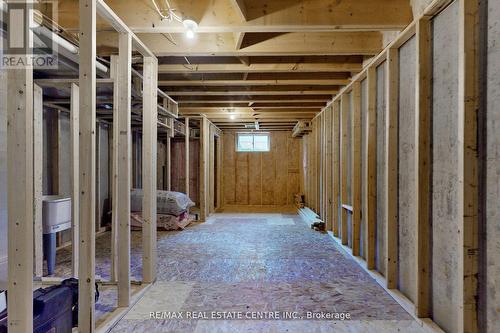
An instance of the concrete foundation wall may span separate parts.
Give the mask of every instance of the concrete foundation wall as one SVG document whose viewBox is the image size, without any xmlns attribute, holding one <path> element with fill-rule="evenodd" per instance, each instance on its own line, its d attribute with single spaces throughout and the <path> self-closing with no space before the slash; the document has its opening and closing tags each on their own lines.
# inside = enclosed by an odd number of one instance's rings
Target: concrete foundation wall
<svg viewBox="0 0 500 333">
<path fill-rule="evenodd" d="M 433 19 L 433 63 L 432 148 L 432 235 L 433 239 L 432 258 L 432 297 L 433 319 L 441 328 L 448 332 L 458 332 L 458 325 L 459 311 L 461 300 L 458 296 L 463 293 L 459 290 L 462 282 L 458 272 L 461 248 L 459 222 L 462 218 L 459 214 L 459 206 L 460 176 L 458 170 L 460 146 L 458 140 L 458 13 L 459 6 L 457 1 Z"/>
<path fill-rule="evenodd" d="M 386 108 L 385 82 L 386 78 L 386 64 L 385 62 L 378 66 L 376 71 L 377 81 L 376 101 L 377 125 L 377 176 L 377 211 L 376 244 L 376 267 L 379 272 L 384 275 L 386 270 L 385 255 L 386 248 L 385 237 L 385 225 L 386 221 L 385 200 L 385 143 L 385 130 Z"/>
<path fill-rule="evenodd" d="M 486 206 L 486 283 L 486 333 L 500 332 L 500 200 L 500 107 L 500 38 L 500 2 L 496 0 L 488 0 L 488 29 L 487 78 L 488 82 L 487 93 L 487 113 L 486 128 L 487 132 L 486 145 Z"/>
<path fill-rule="evenodd" d="M 416 300 L 416 227 L 416 205 L 415 194 L 416 184 L 415 179 L 416 175 L 415 171 L 415 95 L 416 83 L 415 79 L 416 69 L 416 40 L 414 36 L 399 49 L 399 107 L 398 130 L 398 264 L 398 289 L 412 301 Z"/>
</svg>

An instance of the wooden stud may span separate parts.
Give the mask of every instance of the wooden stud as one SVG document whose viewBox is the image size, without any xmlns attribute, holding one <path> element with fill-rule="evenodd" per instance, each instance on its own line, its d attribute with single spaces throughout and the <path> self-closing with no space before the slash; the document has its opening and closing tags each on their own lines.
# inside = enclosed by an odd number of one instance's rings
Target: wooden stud
<svg viewBox="0 0 500 333">
<path fill-rule="evenodd" d="M 143 88 L 143 116 L 142 165 L 143 205 L 143 226 L 142 231 L 143 265 L 143 282 L 147 283 L 151 283 L 155 281 L 156 277 L 157 245 L 156 247 L 157 205 L 157 112 L 157 59 L 152 57 L 144 57 Z"/>
<path fill-rule="evenodd" d="M 367 203 L 363 217 L 365 221 L 366 229 L 365 235 L 367 247 L 366 250 L 366 260 L 368 269 L 375 269 L 376 245 L 377 208 L 377 182 L 376 178 L 377 174 L 377 123 L 376 96 L 377 90 L 376 67 L 373 66 L 368 69 L 367 76 L 367 91 L 368 95 L 367 106 L 367 123 L 365 135 L 366 156 L 362 157 L 366 160 L 366 175 L 365 179 L 367 180 L 365 195 L 367 196 L 366 201 Z"/>
<path fill-rule="evenodd" d="M 33 302 L 32 298 L 33 282 L 33 219 L 34 215 L 33 192 L 34 181 L 33 176 L 33 73 L 31 68 L 8 69 L 7 78 L 7 139 L 8 227 L 8 285 L 8 293 L 16 297 L 9 297 L 8 304 L 8 331 L 15 333 L 33 332 Z M 30 24 L 32 17 L 27 9 L 24 14 L 24 24 Z M 29 8 L 29 1 L 25 1 L 26 8 Z"/>
<path fill-rule="evenodd" d="M 478 146 L 477 135 L 478 126 L 477 121 L 480 91 L 479 82 L 479 30 L 479 0 L 459 0 L 459 66 L 458 83 L 459 87 L 458 94 L 459 102 L 458 123 L 459 143 L 461 147 L 458 160 L 458 164 L 460 178 L 458 182 L 464 186 L 458 196 L 459 200 L 459 215 L 463 216 L 463 220 L 459 224 L 459 233 L 461 237 L 458 265 L 459 274 L 461 275 L 459 279 L 463 284 L 460 289 L 461 294 L 457 296 L 461 301 L 459 307 L 459 331 L 469 333 L 478 333 L 477 298 L 479 251 L 478 183 L 478 157 L 477 150 Z"/>
<path fill-rule="evenodd" d="M 118 157 L 118 153 L 119 149 L 118 145 L 119 131 L 119 125 L 118 121 L 120 109 L 119 110 L 120 101 L 118 91 L 119 93 L 119 81 L 118 76 L 119 66 L 118 68 L 119 58 L 117 55 L 112 55 L 111 58 L 110 75 L 113 79 L 113 114 L 112 137 L 112 169 L 111 184 L 112 206 L 111 254 L 111 281 L 118 281 L 118 198 L 118 164 L 119 166 Z"/>
<path fill-rule="evenodd" d="M 352 95 L 352 99 L 353 103 L 351 112 L 352 116 L 352 136 L 353 140 L 351 149 L 352 153 L 352 173 L 351 177 L 352 201 L 353 210 L 352 217 L 352 251 L 354 256 L 360 256 L 360 234 L 361 212 L 361 86 L 359 81 L 357 81 L 353 84 Z"/>
<path fill-rule="evenodd" d="M 34 162 L 33 166 L 34 170 L 34 250 L 34 257 L 35 263 L 34 268 L 36 277 L 43 277 L 43 238 L 42 215 L 43 181 L 43 91 L 41 87 L 35 84 L 33 89 L 34 91 L 33 101 L 34 106 L 33 111 L 33 134 L 34 138 L 33 149 L 33 156 Z"/>
<path fill-rule="evenodd" d="M 190 134 L 189 117 L 185 117 L 185 178 L 185 193 L 189 198 L 190 194 L 190 142 Z"/>
<path fill-rule="evenodd" d="M 398 94 L 399 66 L 398 60 L 399 52 L 397 48 L 390 48 L 387 55 L 386 100 L 386 150 L 385 154 L 386 168 L 386 210 L 387 214 L 386 231 L 386 257 L 387 261 L 386 266 L 386 272 L 387 288 L 394 289 L 397 287 L 398 245 L 398 211 L 397 187 L 398 175 L 398 143 L 397 138 L 398 108 L 399 98 Z"/>
<path fill-rule="evenodd" d="M 208 170 L 209 152 L 209 123 L 207 117 L 202 117 L 200 121 L 200 137 L 199 160 L 199 191 L 200 213 L 200 220 L 205 222 L 209 214 L 208 211 L 209 207 L 207 198 L 209 190 L 208 182 L 209 168 Z"/>
<path fill-rule="evenodd" d="M 327 116 L 325 124 L 326 124 L 326 143 L 327 141 L 326 150 L 326 185 L 327 197 L 326 204 L 327 202 L 326 214 L 328 219 L 327 222 L 328 225 L 327 230 L 334 230 L 334 221 L 335 221 L 333 213 L 333 148 L 333 129 L 332 125 L 333 119 L 333 106 L 327 109 L 326 117 Z"/>
<path fill-rule="evenodd" d="M 80 136 L 79 149 L 80 163 L 79 178 L 80 210 L 79 221 L 86 221 L 80 224 L 79 243 L 79 252 L 80 258 L 78 272 L 79 280 L 78 309 L 78 332 L 93 332 L 95 328 L 95 196 L 96 156 L 95 152 L 96 144 L 96 46 L 96 0 L 81 0 L 79 4 L 80 34 L 79 32 L 80 52 L 79 81 L 80 93 Z"/>
<path fill-rule="evenodd" d="M 340 195 L 340 185 L 341 181 L 340 176 L 340 153 L 341 149 L 340 124 L 341 115 L 340 102 L 337 101 L 333 103 L 333 172 L 333 233 L 335 237 L 339 237 L 340 223 L 339 219 Z"/>
<path fill-rule="evenodd" d="M 116 165 L 117 212 L 118 230 L 118 259 L 118 307 L 124 307 L 129 306 L 130 302 L 130 201 L 131 179 L 131 148 L 132 144 L 131 133 L 131 71 L 132 39 L 130 35 L 125 33 L 119 33 L 119 39 L 118 82 L 118 90 L 115 92 L 118 96 L 118 109 L 116 121 L 118 125 L 117 148 L 118 163 Z"/>
<path fill-rule="evenodd" d="M 70 108 L 70 133 L 71 155 L 70 163 L 71 173 L 70 182 L 71 180 L 72 226 L 72 276 L 76 278 L 78 277 L 79 254 L 79 248 L 78 244 L 79 236 L 79 162 L 79 104 L 79 86 L 73 83 L 71 85 Z"/>
<path fill-rule="evenodd" d="M 341 121 L 340 136 L 340 176 L 341 198 L 341 204 L 345 204 L 348 200 L 347 185 L 347 169 L 348 149 L 347 151 L 348 133 L 347 129 L 348 127 L 348 121 L 347 112 L 349 112 L 349 108 L 347 106 L 349 102 L 348 97 L 345 93 L 341 96 L 340 107 L 340 117 Z M 347 230 L 348 220 L 347 222 L 348 217 L 346 209 L 341 209 L 341 226 L 340 230 L 341 240 L 343 245 L 348 245 L 348 234 Z"/>
<path fill-rule="evenodd" d="M 166 189 L 167 191 L 171 191 L 171 172 L 172 168 L 171 167 L 172 163 L 171 154 L 171 138 L 169 134 L 166 139 L 166 169 L 167 167 L 166 174 Z M 170 129 L 168 133 L 173 132 L 173 129 Z"/>
</svg>

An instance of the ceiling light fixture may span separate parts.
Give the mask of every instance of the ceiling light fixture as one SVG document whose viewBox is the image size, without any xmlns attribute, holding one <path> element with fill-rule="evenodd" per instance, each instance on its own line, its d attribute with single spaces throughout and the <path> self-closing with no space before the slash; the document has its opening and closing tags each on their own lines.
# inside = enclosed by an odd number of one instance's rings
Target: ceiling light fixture
<svg viewBox="0 0 500 333">
<path fill-rule="evenodd" d="M 230 119 L 232 120 L 236 119 L 236 115 L 234 114 L 230 114 Z"/>
<path fill-rule="evenodd" d="M 184 19 L 182 22 L 182 23 L 186 30 L 186 34 L 187 38 L 192 39 L 194 38 L 196 30 L 198 29 L 198 25 L 194 20 L 188 19 Z"/>
</svg>

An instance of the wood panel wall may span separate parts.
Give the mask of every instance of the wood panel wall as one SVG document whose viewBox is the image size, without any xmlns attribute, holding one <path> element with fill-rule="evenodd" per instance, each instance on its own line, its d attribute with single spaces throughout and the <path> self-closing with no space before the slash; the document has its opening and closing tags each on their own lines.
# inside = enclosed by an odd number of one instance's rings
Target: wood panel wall
<svg viewBox="0 0 500 333">
<path fill-rule="evenodd" d="M 171 190 L 173 191 L 185 193 L 185 181 L 186 177 L 185 170 L 185 143 L 184 138 L 176 138 L 171 140 L 171 159 L 172 163 L 171 176 Z M 189 173 L 190 183 L 190 187 L 189 191 L 190 199 L 198 205 L 199 203 L 199 150 L 200 144 L 199 139 L 190 139 L 189 155 L 190 167 Z"/>
<path fill-rule="evenodd" d="M 224 206 L 237 205 L 264 206 L 289 206 L 294 204 L 294 195 L 300 192 L 301 139 L 292 138 L 290 131 L 270 131 L 270 138 L 271 150 L 267 152 L 236 152 L 236 132 L 230 131 L 225 131 L 223 137 L 223 190 Z"/>
<path fill-rule="evenodd" d="M 335 238 L 402 306 L 431 331 L 464 332 L 478 332 L 481 328 L 497 332 L 498 298 L 487 294 L 498 287 L 498 258 L 499 242 L 490 237 L 479 248 L 479 175 L 484 172 L 484 196 L 497 197 L 498 177 L 493 181 L 492 174 L 498 176 L 495 145 L 500 135 L 494 131 L 497 115 L 489 114 L 478 132 L 479 60 L 478 1 L 458 0 L 452 1 L 435 1 L 403 32 L 335 97 L 332 103 L 313 119 L 312 132 L 302 138 L 307 205 L 326 221 Z M 330 187 L 340 189 L 341 204 L 353 205 L 351 219 L 346 218 L 346 209 L 340 215 L 330 214 Z M 498 198 L 495 203 L 486 203 L 482 230 L 498 234 L 489 221 L 498 220 Z M 477 153 L 478 139 L 484 133 L 485 166 L 481 167 Z M 334 125 L 338 116 L 341 126 L 333 126 L 332 141 L 325 140 L 331 119 Z M 483 275 L 483 293 L 478 292 L 478 272 Z M 341 175 L 331 183 L 328 168 L 331 162 L 333 166 L 332 175 Z M 489 91 L 496 99 L 499 90 L 496 86 Z M 487 55 L 499 49 L 490 43 Z M 339 164 L 335 163 L 336 150 L 339 150 Z M 484 25 L 495 31 L 496 25 Z M 484 306 L 478 310 L 478 299 Z M 499 61 L 492 61 L 493 69 Z"/>
</svg>

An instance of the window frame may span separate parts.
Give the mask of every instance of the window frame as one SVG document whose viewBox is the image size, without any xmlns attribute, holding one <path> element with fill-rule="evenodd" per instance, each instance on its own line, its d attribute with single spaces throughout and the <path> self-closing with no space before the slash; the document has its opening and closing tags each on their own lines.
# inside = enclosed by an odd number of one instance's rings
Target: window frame
<svg viewBox="0 0 500 333">
<path fill-rule="evenodd" d="M 270 152 L 271 148 L 271 136 L 269 132 L 236 132 L 235 139 L 235 151 L 238 153 L 259 153 Z M 240 136 L 252 136 L 253 138 L 252 146 L 252 150 L 240 150 L 239 139 Z M 255 139 L 253 139 L 257 136 L 264 136 L 268 138 L 267 141 L 267 150 L 255 150 Z"/>
</svg>

